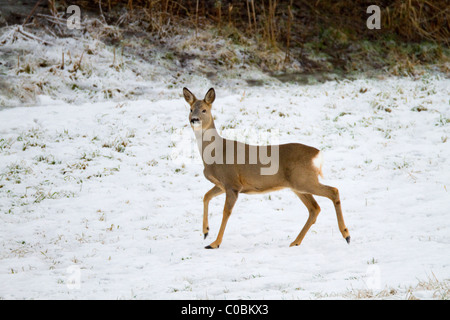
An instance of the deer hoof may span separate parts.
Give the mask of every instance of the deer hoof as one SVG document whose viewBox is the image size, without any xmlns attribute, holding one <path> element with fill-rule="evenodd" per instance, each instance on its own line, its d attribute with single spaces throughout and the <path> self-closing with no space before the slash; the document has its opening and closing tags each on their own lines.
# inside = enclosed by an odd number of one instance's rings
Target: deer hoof
<svg viewBox="0 0 450 320">
<path fill-rule="evenodd" d="M 205 240 L 208 235 L 208 232 L 204 234 L 204 238 Z"/>
<path fill-rule="evenodd" d="M 348 244 L 350 244 L 350 240 L 351 238 L 352 237 L 348 236 L 344 239 L 346 240 Z"/>
<path fill-rule="evenodd" d="M 206 249 L 217 249 L 220 247 L 218 246 L 215 248 L 210 245 L 209 245 L 204 248 Z"/>
</svg>

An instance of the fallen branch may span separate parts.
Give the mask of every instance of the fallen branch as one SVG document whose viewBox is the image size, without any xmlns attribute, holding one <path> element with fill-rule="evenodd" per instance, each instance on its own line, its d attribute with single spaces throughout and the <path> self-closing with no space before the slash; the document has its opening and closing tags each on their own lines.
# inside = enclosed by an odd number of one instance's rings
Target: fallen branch
<svg viewBox="0 0 450 320">
<path fill-rule="evenodd" d="M 34 40 L 40 42 L 41 42 L 46 45 L 53 45 L 53 44 L 47 41 L 33 35 L 24 31 L 22 27 L 23 26 L 18 26 L 16 30 L 16 32 L 20 33 L 20 34 L 29 39 Z"/>
<path fill-rule="evenodd" d="M 39 5 L 42 0 L 38 0 L 34 7 L 33 8 L 30 13 L 25 20 L 22 25 L 23 26 L 27 23 Z"/>
<path fill-rule="evenodd" d="M 12 39 L 14 39 L 14 38 L 16 31 L 15 29 L 11 28 L 12 29 L 8 31 L 3 34 L 0 38 L 0 45 L 4 45 L 5 44 Z"/>
<path fill-rule="evenodd" d="M 22 26 L 18 25 L 2 35 L 0 38 L 0 45 L 3 45 L 12 40 L 12 41 L 16 40 L 18 35 L 22 35 L 22 38 L 28 39 L 40 42 L 46 45 L 53 45 L 53 43 L 47 41 L 36 36 L 25 31 L 24 31 Z"/>
<path fill-rule="evenodd" d="M 40 17 L 45 19 L 49 22 L 63 27 L 67 27 L 67 21 L 66 19 L 54 16 L 52 16 L 44 14 L 36 14 L 37 17 Z M 80 25 L 82 25 L 81 22 Z"/>
</svg>

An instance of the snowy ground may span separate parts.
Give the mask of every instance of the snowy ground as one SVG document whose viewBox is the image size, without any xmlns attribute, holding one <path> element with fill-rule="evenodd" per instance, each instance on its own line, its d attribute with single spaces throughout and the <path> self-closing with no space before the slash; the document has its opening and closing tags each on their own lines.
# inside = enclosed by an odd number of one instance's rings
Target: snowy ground
<svg viewBox="0 0 450 320">
<path fill-rule="evenodd" d="M 75 105 L 41 96 L 38 106 L 0 110 L 0 299 L 81 299 L 242 299 L 393 298 L 449 298 L 450 260 L 450 140 L 449 80 L 433 76 L 425 76 L 419 79 L 394 79 L 333 82 L 312 86 L 285 85 L 227 90 L 216 88 L 217 98 L 213 108 L 218 129 L 225 135 L 228 129 L 279 130 L 279 142 L 300 142 L 320 148 L 325 154 L 324 183 L 339 187 L 346 225 L 353 239 L 349 246 L 340 235 L 333 206 L 328 199 L 317 197 L 322 211 L 300 247 L 288 247 L 307 219 L 307 210 L 294 194 L 287 190 L 263 195 L 240 195 L 227 227 L 223 243 L 218 250 L 203 250 L 216 237 L 221 220 L 224 195 L 213 199 L 210 205 L 210 236 L 204 241 L 202 233 L 202 196 L 212 185 L 203 177 L 201 165 L 193 158 L 174 157 L 183 148 L 180 133 L 188 142 L 193 136 L 188 127 L 188 108 L 181 96 L 165 100 L 163 91 L 159 99 L 120 102 L 100 102 Z M 209 86 L 188 86 L 196 95 L 202 96 Z"/>
</svg>

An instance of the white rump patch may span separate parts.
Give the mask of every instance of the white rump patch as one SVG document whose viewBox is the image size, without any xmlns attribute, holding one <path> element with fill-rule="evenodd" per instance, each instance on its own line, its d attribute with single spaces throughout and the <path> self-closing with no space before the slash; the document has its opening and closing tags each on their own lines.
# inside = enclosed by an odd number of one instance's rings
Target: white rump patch
<svg viewBox="0 0 450 320">
<path fill-rule="evenodd" d="M 320 172 L 321 172 L 323 163 L 323 157 L 322 152 L 318 151 L 320 152 L 312 159 L 313 166 Z"/>
</svg>

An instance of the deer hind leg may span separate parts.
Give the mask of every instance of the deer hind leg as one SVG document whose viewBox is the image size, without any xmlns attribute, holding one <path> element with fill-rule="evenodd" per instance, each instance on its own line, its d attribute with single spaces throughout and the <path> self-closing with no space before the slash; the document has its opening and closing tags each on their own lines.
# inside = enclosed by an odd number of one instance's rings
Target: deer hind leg
<svg viewBox="0 0 450 320">
<path fill-rule="evenodd" d="M 203 215 L 203 228 L 204 240 L 207 236 L 209 231 L 208 214 L 209 203 L 211 199 L 225 192 L 220 188 L 217 186 L 215 186 L 205 194 L 203 201 L 204 206 Z"/>
<path fill-rule="evenodd" d="M 308 209 L 309 213 L 309 216 L 307 221 L 301 231 L 297 237 L 290 245 L 291 247 L 300 245 L 303 239 L 310 228 L 315 222 L 319 213 L 320 213 L 320 207 L 316 201 L 311 194 L 302 193 L 295 191 L 293 192 L 296 193 L 296 194 L 305 205 Z"/>
<path fill-rule="evenodd" d="M 319 183 L 313 187 L 309 187 L 309 192 L 313 194 L 326 197 L 330 199 L 333 203 L 335 207 L 337 218 L 339 229 L 342 235 L 347 242 L 350 243 L 350 235 L 348 229 L 345 225 L 342 212 L 340 198 L 338 189 L 330 186 L 323 185 Z"/>
<path fill-rule="evenodd" d="M 226 197 L 224 209 L 223 213 L 223 217 L 217 238 L 214 242 L 204 248 L 209 249 L 214 249 L 219 248 L 220 245 L 222 241 L 226 226 L 228 220 L 230 216 L 235 203 L 236 203 L 238 196 L 238 192 L 234 190 L 230 189 L 226 189 Z"/>
</svg>

